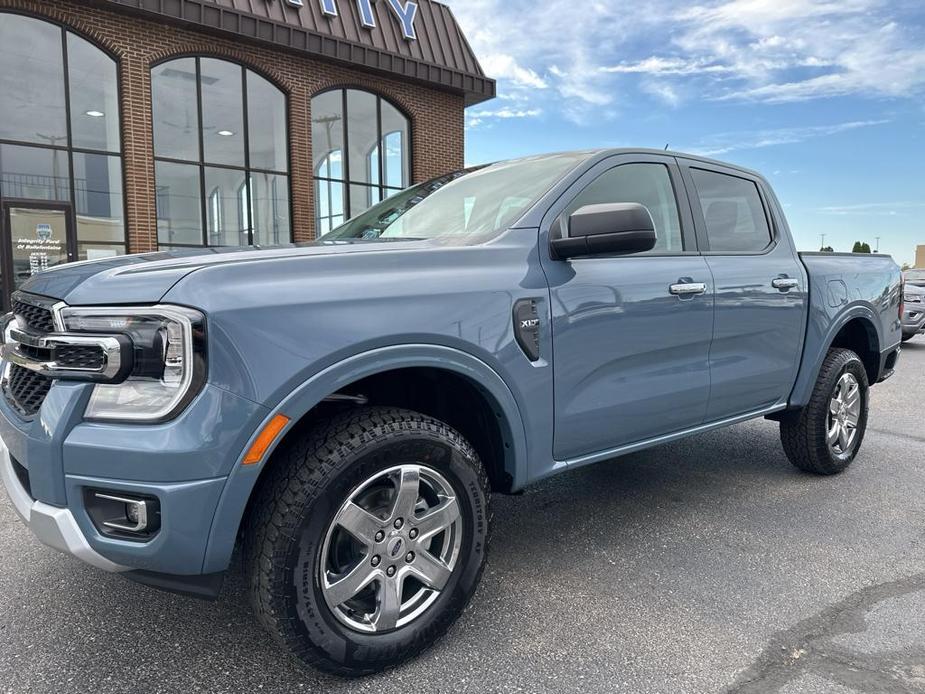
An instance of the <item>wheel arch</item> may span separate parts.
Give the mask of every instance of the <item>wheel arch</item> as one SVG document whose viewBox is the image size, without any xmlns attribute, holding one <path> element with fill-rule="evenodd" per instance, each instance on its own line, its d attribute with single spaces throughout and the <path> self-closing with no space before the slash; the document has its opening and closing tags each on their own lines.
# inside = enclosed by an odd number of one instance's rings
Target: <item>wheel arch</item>
<svg viewBox="0 0 925 694">
<path fill-rule="evenodd" d="M 450 347 L 431 345 L 402 345 L 377 349 L 350 357 L 318 373 L 298 387 L 269 412 L 248 443 L 248 448 L 264 425 L 280 413 L 291 419 L 287 426 L 258 464 L 244 466 L 239 459 L 229 475 L 213 521 L 203 565 L 203 573 L 221 571 L 227 567 L 249 504 L 265 471 L 272 465 L 273 454 L 290 436 L 297 435 L 317 416 L 325 416 L 327 408 L 340 405 L 325 400 L 335 394 L 364 395 L 372 404 L 404 406 L 441 419 L 464 435 L 476 449 L 486 466 L 493 491 L 508 492 L 519 490 L 526 478 L 527 441 L 518 403 L 502 377 L 489 365 L 472 355 Z M 414 386 L 429 382 L 436 387 L 452 387 L 465 400 L 462 407 L 446 409 L 447 398 L 422 397 L 419 388 L 410 388 L 411 393 L 397 393 L 398 399 L 392 402 L 383 399 L 383 394 L 394 392 L 392 385 L 409 377 Z"/>
<path fill-rule="evenodd" d="M 850 349 L 858 355 L 864 364 L 869 383 L 873 385 L 878 380 L 881 361 L 882 340 L 878 328 L 878 317 L 871 308 L 865 305 L 856 305 L 840 315 L 828 328 L 819 339 L 812 340 L 808 337 L 801 368 L 790 401 L 791 407 L 802 407 L 808 401 L 825 357 L 829 350 L 835 347 Z"/>
</svg>

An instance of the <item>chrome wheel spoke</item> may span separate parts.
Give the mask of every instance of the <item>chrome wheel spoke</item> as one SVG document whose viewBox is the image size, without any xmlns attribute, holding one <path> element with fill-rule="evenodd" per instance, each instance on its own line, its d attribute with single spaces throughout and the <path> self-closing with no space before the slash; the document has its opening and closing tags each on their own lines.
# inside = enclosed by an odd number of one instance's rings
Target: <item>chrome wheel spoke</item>
<svg viewBox="0 0 925 694">
<path fill-rule="evenodd" d="M 841 448 L 842 452 L 847 451 L 851 438 L 850 432 L 847 426 L 843 424 L 844 425 L 840 425 L 839 432 L 839 444 Z"/>
<path fill-rule="evenodd" d="M 844 403 L 849 410 L 859 409 L 860 405 L 860 387 L 856 382 L 848 392 L 844 399 Z"/>
<path fill-rule="evenodd" d="M 455 497 L 449 497 L 440 504 L 429 511 L 424 515 L 414 520 L 414 525 L 420 534 L 418 542 L 423 543 L 438 533 L 444 530 L 457 521 L 460 517 L 459 507 Z"/>
<path fill-rule="evenodd" d="M 380 580 L 379 584 L 377 609 L 372 621 L 374 626 L 377 631 L 392 629 L 396 628 L 401 612 L 403 579 L 399 575 L 394 578 Z"/>
<path fill-rule="evenodd" d="M 391 515 L 391 519 L 403 518 L 407 519 L 413 516 L 415 507 L 418 501 L 420 488 L 420 475 L 417 466 L 403 466 L 400 471 L 399 480 Z"/>
<path fill-rule="evenodd" d="M 378 518 L 351 501 L 347 501 L 344 505 L 335 519 L 335 523 L 343 528 L 366 546 L 373 546 L 374 538 L 383 523 Z"/>
<path fill-rule="evenodd" d="M 452 573 L 449 567 L 443 562 L 435 557 L 425 550 L 421 550 L 417 555 L 413 564 L 409 567 L 412 573 L 428 587 L 434 590 L 440 591 L 444 588 Z"/>
<path fill-rule="evenodd" d="M 834 446 L 837 442 L 839 438 L 840 432 L 841 427 L 837 420 L 832 422 L 827 434 L 827 441 L 830 446 Z"/>
<path fill-rule="evenodd" d="M 347 575 L 331 583 L 325 582 L 323 589 L 325 597 L 329 604 L 340 605 L 352 598 L 370 583 L 375 576 L 375 572 L 371 571 L 366 562 L 361 560 Z"/>
</svg>

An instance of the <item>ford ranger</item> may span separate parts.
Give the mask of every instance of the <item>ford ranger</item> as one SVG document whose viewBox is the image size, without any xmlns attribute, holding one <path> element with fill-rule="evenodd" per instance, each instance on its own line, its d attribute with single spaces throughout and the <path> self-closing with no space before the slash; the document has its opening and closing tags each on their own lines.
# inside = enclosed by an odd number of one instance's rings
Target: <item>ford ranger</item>
<svg viewBox="0 0 925 694">
<path fill-rule="evenodd" d="M 536 156 L 453 173 L 398 193 L 312 243 L 285 247 L 166 252 L 65 265 L 29 278 L 3 321 L 0 472 L 15 509 L 39 540 L 101 569 L 168 590 L 214 597 L 239 546 L 257 616 L 277 639 L 307 663 L 348 676 L 381 670 L 421 651 L 447 630 L 473 595 L 486 561 L 491 518 L 490 493 L 513 493 L 546 477 L 600 461 L 612 461 L 624 454 L 754 418 L 779 421 L 783 453 L 801 470 L 826 476 L 847 469 L 859 452 L 867 425 L 869 387 L 891 375 L 900 351 L 903 291 L 900 270 L 889 256 L 797 253 L 781 207 L 766 180 L 752 171 L 692 156 L 643 150 L 612 150 Z"/>
</svg>

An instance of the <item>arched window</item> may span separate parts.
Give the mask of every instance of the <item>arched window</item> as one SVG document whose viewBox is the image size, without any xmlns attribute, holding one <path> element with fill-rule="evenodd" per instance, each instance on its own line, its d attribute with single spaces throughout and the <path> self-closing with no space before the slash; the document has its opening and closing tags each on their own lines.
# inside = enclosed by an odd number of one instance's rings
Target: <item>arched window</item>
<svg viewBox="0 0 925 694">
<path fill-rule="evenodd" d="M 270 245 L 291 242 L 288 146 L 285 94 L 266 79 L 236 63 L 212 58 L 186 57 L 159 64 L 152 69 L 152 86 L 158 239 L 160 247 Z"/>
<path fill-rule="evenodd" d="M 316 211 L 316 234 L 321 235 L 410 184 L 410 144 L 408 119 L 394 106 L 383 98 L 369 92 L 355 89 L 337 89 L 320 93 L 312 99 L 312 140 Z"/>
<path fill-rule="evenodd" d="M 117 63 L 109 54 L 58 24 L 21 14 L 0 12 L 0 206 L 3 210 L 0 224 L 6 231 L 0 267 L 3 289 L 13 290 L 32 273 L 64 261 L 122 254 L 126 252 Z"/>
</svg>

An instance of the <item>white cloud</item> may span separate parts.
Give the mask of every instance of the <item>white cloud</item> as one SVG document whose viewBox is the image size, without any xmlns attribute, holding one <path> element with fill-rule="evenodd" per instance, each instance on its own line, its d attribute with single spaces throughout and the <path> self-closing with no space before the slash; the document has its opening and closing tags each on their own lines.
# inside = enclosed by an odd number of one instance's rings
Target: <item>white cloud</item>
<svg viewBox="0 0 925 694">
<path fill-rule="evenodd" d="M 504 108 L 489 110 L 484 109 L 468 113 L 467 116 L 467 127 L 473 128 L 483 124 L 487 121 L 496 120 L 523 119 L 539 117 L 542 113 L 542 109 L 536 108 L 526 109 Z"/>
<path fill-rule="evenodd" d="M 735 151 L 748 150 L 788 144 L 795 144 L 816 138 L 832 136 L 862 128 L 872 127 L 888 123 L 888 120 L 867 120 L 863 121 L 852 121 L 826 125 L 758 130 L 727 133 L 713 136 L 690 149 L 695 153 L 707 156 L 716 156 Z"/>
<path fill-rule="evenodd" d="M 672 108 L 679 106 L 681 104 L 682 98 L 679 88 L 667 82 L 661 81 L 649 81 L 641 83 L 640 88 L 645 92 L 656 98 Z"/>
<path fill-rule="evenodd" d="M 616 65 L 600 67 L 601 72 L 617 74 L 633 74 L 666 75 L 719 74 L 732 72 L 732 67 L 716 63 L 710 63 L 703 59 L 688 59 L 677 57 L 662 57 L 652 56 L 640 61 L 632 62 L 623 62 Z"/>
<path fill-rule="evenodd" d="M 538 89 L 546 89 L 548 85 L 544 79 L 532 69 L 522 67 L 513 56 L 500 53 L 490 53 L 481 58 L 481 64 L 487 74 L 498 80 L 509 80 L 514 86 Z"/>
<path fill-rule="evenodd" d="M 820 213 L 843 216 L 854 215 L 894 216 L 925 208 L 925 202 L 905 201 L 898 202 L 877 202 L 835 206 L 827 206 L 819 208 Z"/>
<path fill-rule="evenodd" d="M 775 103 L 844 96 L 868 98 L 920 98 L 925 92 L 925 29 L 920 21 L 910 21 L 913 3 L 882 0 L 693 0 L 651 0 L 641 3 L 624 0 L 503 0 L 448 0 L 486 72 L 499 80 L 498 95 L 528 107 L 539 106 L 580 123 L 603 120 L 625 111 L 643 93 L 668 106 L 679 106 L 688 99 Z"/>
</svg>

